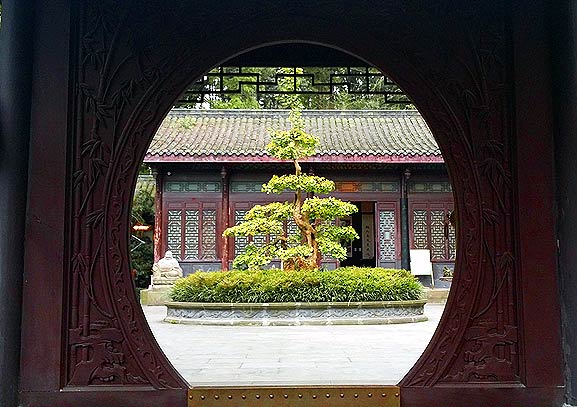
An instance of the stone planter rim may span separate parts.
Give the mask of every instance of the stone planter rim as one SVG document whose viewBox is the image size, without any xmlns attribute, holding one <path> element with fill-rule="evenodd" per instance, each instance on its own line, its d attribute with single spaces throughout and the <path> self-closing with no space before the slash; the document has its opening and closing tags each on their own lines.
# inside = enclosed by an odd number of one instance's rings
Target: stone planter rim
<svg viewBox="0 0 577 407">
<path fill-rule="evenodd" d="M 197 302 L 177 302 L 169 301 L 164 304 L 169 307 L 192 308 L 215 309 L 253 309 L 257 308 L 266 309 L 288 309 L 292 308 L 296 309 L 301 308 L 317 309 L 342 308 L 392 308 L 400 306 L 407 307 L 416 307 L 423 306 L 427 303 L 427 299 L 421 299 L 417 300 L 391 301 L 374 301 L 352 302 L 293 302 L 271 303 L 219 303 Z"/>
<path fill-rule="evenodd" d="M 217 303 L 167 302 L 167 316 L 163 321 L 171 323 L 180 323 L 200 325 L 292 325 L 379 324 L 405 323 L 426 321 L 427 317 L 422 313 L 427 300 L 425 299 L 403 301 L 337 302 L 303 303 L 298 302 L 290 303 Z"/>
</svg>

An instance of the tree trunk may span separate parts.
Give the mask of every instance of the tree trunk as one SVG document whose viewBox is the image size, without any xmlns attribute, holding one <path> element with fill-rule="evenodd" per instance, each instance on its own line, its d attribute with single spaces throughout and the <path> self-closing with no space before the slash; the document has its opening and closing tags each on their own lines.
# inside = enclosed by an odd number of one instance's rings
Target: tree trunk
<svg viewBox="0 0 577 407">
<path fill-rule="evenodd" d="M 316 230 L 311 224 L 307 216 L 302 213 L 303 198 L 301 190 L 296 190 L 295 192 L 293 216 L 295 223 L 303 235 L 303 243 L 310 247 L 313 251 L 311 255 L 299 262 L 298 268 L 304 268 L 308 270 L 312 270 L 317 269 L 320 258 L 320 253 L 316 239 Z M 297 160 L 294 160 L 295 169 L 295 173 L 297 176 L 301 175 L 302 171 L 300 166 Z"/>
</svg>

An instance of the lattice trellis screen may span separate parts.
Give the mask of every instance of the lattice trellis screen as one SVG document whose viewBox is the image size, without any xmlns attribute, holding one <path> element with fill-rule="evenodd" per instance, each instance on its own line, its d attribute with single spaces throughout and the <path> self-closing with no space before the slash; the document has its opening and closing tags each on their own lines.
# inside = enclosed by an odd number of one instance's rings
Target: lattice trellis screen
<svg viewBox="0 0 577 407">
<path fill-rule="evenodd" d="M 167 216 L 168 214 L 167 229 L 167 249 L 172 251 L 174 257 L 178 260 L 180 260 L 181 254 L 182 230 L 182 210 L 169 210 Z"/>
<path fill-rule="evenodd" d="M 431 260 L 440 260 L 446 258 L 446 251 L 444 231 L 445 210 L 430 210 L 430 227 L 431 243 L 430 247 L 431 253 Z"/>
<path fill-rule="evenodd" d="M 290 236 L 295 234 L 298 233 L 299 230 L 296 224 L 293 219 L 289 219 L 287 222 L 286 226 L 287 232 L 287 236 Z"/>
<path fill-rule="evenodd" d="M 396 233 L 395 210 L 379 210 L 379 260 L 384 261 L 396 261 Z"/>
<path fill-rule="evenodd" d="M 202 209 L 202 205 L 199 209 L 171 209 L 167 211 L 167 249 L 172 251 L 175 258 L 186 261 L 205 260 L 212 260 L 217 258 L 217 209 Z"/>
<path fill-rule="evenodd" d="M 184 258 L 186 260 L 197 260 L 199 257 L 199 210 L 186 210 L 185 231 L 185 236 L 184 245 L 185 249 Z"/>
<path fill-rule="evenodd" d="M 265 235 L 255 235 L 253 238 L 253 244 L 257 247 L 263 247 L 267 242 L 267 236 Z"/>
<path fill-rule="evenodd" d="M 427 210 L 417 209 L 413 211 L 413 249 L 429 249 L 428 238 L 428 221 Z"/>
<path fill-rule="evenodd" d="M 455 259 L 456 247 L 456 239 L 454 227 L 448 223 L 448 215 L 450 212 L 450 205 L 443 208 L 413 209 L 412 214 L 412 248 L 417 249 L 429 249 L 431 252 L 431 260 L 446 261 L 452 261 Z"/>
<path fill-rule="evenodd" d="M 216 210 L 210 209 L 204 209 L 202 212 L 202 233 L 201 256 L 202 259 L 217 259 L 217 250 L 216 246 L 217 238 L 217 214 Z"/>
<path fill-rule="evenodd" d="M 235 236 L 234 241 L 234 253 L 235 257 L 243 253 L 245 249 L 249 242 L 248 237 L 239 236 Z M 235 210 L 235 225 L 239 225 L 243 221 L 244 217 L 248 211 L 246 210 Z"/>
</svg>

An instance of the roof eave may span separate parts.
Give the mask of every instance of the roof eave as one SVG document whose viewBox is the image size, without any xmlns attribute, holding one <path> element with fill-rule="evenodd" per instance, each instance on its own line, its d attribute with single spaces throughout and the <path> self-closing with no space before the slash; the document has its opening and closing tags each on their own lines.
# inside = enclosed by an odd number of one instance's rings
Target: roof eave
<svg viewBox="0 0 577 407">
<path fill-rule="evenodd" d="M 412 155 L 408 156 L 394 155 L 321 155 L 301 160 L 301 162 L 310 163 L 387 163 L 408 164 L 431 163 L 445 163 L 441 155 Z M 143 158 L 145 163 L 228 163 L 232 164 L 237 163 L 287 163 L 288 161 L 266 156 L 254 155 L 232 156 L 198 155 L 199 156 L 181 155 L 147 155 Z"/>
</svg>

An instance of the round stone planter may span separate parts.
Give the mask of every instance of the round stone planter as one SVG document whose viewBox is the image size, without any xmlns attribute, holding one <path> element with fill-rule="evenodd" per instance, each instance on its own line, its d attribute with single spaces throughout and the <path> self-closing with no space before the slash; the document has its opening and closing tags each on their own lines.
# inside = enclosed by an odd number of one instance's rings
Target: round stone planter
<svg viewBox="0 0 577 407">
<path fill-rule="evenodd" d="M 257 304 L 241 303 L 204 303 L 166 302 L 167 310 L 166 322 L 203 325 L 258 325 L 262 326 L 273 325 L 281 326 L 304 325 L 352 325 L 387 324 L 421 322 L 428 320 L 424 313 L 424 306 L 427 300 L 416 300 L 412 301 L 364 302 L 292 303 L 261 303 Z"/>
</svg>

